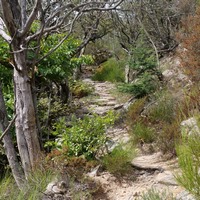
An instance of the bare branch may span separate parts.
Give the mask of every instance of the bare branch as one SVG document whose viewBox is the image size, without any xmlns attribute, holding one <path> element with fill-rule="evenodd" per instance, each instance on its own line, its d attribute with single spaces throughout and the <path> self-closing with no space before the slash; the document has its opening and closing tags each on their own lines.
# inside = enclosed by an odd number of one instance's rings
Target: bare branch
<svg viewBox="0 0 200 200">
<path fill-rule="evenodd" d="M 11 41 L 11 37 L 6 33 L 5 29 L 5 25 L 1 17 L 0 19 L 0 34 L 4 40 L 8 43 L 12 42 Z"/>
<path fill-rule="evenodd" d="M 121 1 L 118 1 L 115 5 L 106 7 L 106 6 L 102 8 L 96 7 L 86 9 L 82 12 L 87 12 L 96 10 L 99 11 L 107 11 L 116 9 L 124 0 L 119 0 Z"/>
<path fill-rule="evenodd" d="M 51 20 L 55 18 L 58 14 L 68 8 L 69 8 L 73 9 L 70 11 L 75 11 L 73 10 L 75 7 L 75 5 L 70 3 L 71 4 L 66 4 L 68 5 L 63 6 L 60 8 L 54 13 L 49 17 L 47 18 L 45 24 L 48 25 Z M 81 4 L 81 6 L 87 5 L 85 4 Z M 77 10 L 77 7 L 76 8 Z"/>
<path fill-rule="evenodd" d="M 35 62 L 37 63 L 41 61 L 42 60 L 47 57 L 59 48 L 66 39 L 71 35 L 74 25 L 75 21 L 82 15 L 80 13 L 76 15 L 71 24 L 70 30 L 69 31 L 67 35 L 53 48 L 45 55 L 42 57 L 37 61 Z"/>
<path fill-rule="evenodd" d="M 29 30 L 32 24 L 35 19 L 40 6 L 41 6 L 41 0 L 37 0 L 34 6 L 34 8 L 33 8 L 31 13 L 27 20 L 21 33 L 20 34 L 21 37 L 26 34 Z"/>
<path fill-rule="evenodd" d="M 101 8 L 96 7 L 90 8 L 85 8 L 85 7 L 93 4 L 97 4 L 99 5 L 104 4 L 105 6 L 105 2 L 93 2 L 83 3 L 79 5 L 75 6 L 72 4 L 71 3 L 61 7 L 62 8 L 60 8 L 48 18 L 47 19 L 45 22 L 45 26 L 46 26 L 43 30 L 43 34 L 53 31 L 61 27 L 65 21 L 67 17 L 69 17 L 72 13 L 76 11 L 80 13 L 87 12 L 89 12 L 93 10 L 106 11 L 112 10 L 118 7 L 124 0 L 120 0 L 113 6 L 106 8 L 107 7 Z M 70 9 L 62 18 L 59 22 L 52 26 L 50 26 L 48 27 L 50 21 L 56 17 L 59 13 L 63 11 L 67 11 L 66 9 L 69 9 L 70 7 Z M 28 37 L 27 38 L 26 40 L 27 42 L 35 38 L 41 34 L 41 30 L 39 30 L 39 31 L 32 35 Z"/>
<path fill-rule="evenodd" d="M 1 142 L 6 134 L 7 134 L 14 123 L 17 116 L 16 113 L 15 115 L 5 130 L 2 134 L 0 138 L 0 142 Z"/>
<path fill-rule="evenodd" d="M 137 17 L 137 19 L 139 22 L 147 37 L 151 43 L 154 49 L 156 57 L 157 62 L 157 66 L 160 70 L 160 65 L 158 52 L 157 48 L 150 35 L 146 29 L 144 25 L 141 21 L 139 17 Z"/>
<path fill-rule="evenodd" d="M 14 18 L 11 7 L 13 5 L 10 5 L 9 1 L 5 0 L 1 0 L 1 4 L 3 12 L 3 19 L 6 26 L 11 36 L 14 36 L 16 32 L 16 28 Z M 15 2 L 13 1 L 12 3 L 14 4 Z"/>
</svg>

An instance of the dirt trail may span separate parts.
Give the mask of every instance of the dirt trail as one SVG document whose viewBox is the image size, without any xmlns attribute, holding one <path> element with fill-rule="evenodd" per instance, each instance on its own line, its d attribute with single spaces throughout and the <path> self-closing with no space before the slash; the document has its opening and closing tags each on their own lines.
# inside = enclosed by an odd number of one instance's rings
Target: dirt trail
<svg viewBox="0 0 200 200">
<path fill-rule="evenodd" d="M 98 199 L 121 200 L 134 200 L 141 199 L 141 194 L 149 189 L 153 188 L 157 191 L 164 192 L 170 195 L 172 194 L 178 200 L 190 200 L 194 199 L 183 190 L 176 182 L 173 174 L 178 170 L 177 159 L 169 160 L 165 160 L 160 152 L 156 153 L 147 155 L 140 154 L 131 162 L 134 167 L 132 174 L 129 174 L 129 177 L 115 177 L 109 173 L 105 171 L 97 174 L 91 173 L 91 177 L 96 181 L 100 183 L 104 189 L 107 197 L 98 197 Z M 85 78 L 83 81 L 91 85 L 95 88 L 95 92 L 96 98 L 94 99 L 87 100 L 86 104 L 88 109 L 89 109 L 94 113 L 101 115 L 103 115 L 107 112 L 116 108 L 119 104 L 118 99 L 111 93 L 115 88 L 114 84 L 107 82 L 95 82 L 88 78 Z M 121 127 L 115 127 L 108 131 L 108 135 L 115 142 L 127 142 L 129 138 L 129 135 L 127 131 L 127 126 Z"/>
</svg>

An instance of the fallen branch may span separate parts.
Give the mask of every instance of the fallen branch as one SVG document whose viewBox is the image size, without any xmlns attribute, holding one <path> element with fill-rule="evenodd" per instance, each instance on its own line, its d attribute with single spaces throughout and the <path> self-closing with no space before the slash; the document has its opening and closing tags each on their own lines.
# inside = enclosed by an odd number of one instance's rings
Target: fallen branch
<svg viewBox="0 0 200 200">
<path fill-rule="evenodd" d="M 5 130 L 2 134 L 0 138 L 0 143 L 2 141 L 4 137 L 9 131 L 11 127 L 15 121 L 15 120 L 17 116 L 16 113 L 14 117 L 15 118 L 13 118 Z"/>
</svg>

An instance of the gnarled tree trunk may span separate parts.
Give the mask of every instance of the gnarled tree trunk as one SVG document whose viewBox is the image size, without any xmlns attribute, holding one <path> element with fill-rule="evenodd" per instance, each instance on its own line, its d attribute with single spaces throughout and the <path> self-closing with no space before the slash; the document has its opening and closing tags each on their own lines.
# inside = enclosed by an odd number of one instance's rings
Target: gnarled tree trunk
<svg viewBox="0 0 200 200">
<path fill-rule="evenodd" d="M 23 72 L 21 72 L 16 69 L 14 69 L 14 73 L 15 95 L 15 106 L 17 117 L 15 122 L 18 147 L 23 166 L 25 173 L 26 177 L 33 168 L 35 164 L 38 160 L 40 153 L 40 148 L 37 130 L 36 123 L 35 111 L 32 96 L 30 81 L 28 75 L 27 70 L 23 70 Z"/>
<path fill-rule="evenodd" d="M 38 160 L 40 153 L 41 153 L 38 135 L 36 120 L 35 111 L 32 92 L 31 89 L 31 81 L 29 77 L 29 69 L 26 62 L 26 51 L 17 52 L 19 48 L 20 50 L 20 45 L 18 45 L 18 40 L 17 42 L 13 41 L 14 57 L 14 83 L 15 89 L 15 109 L 17 116 L 15 122 L 17 141 L 19 151 L 26 178 Z"/>
</svg>

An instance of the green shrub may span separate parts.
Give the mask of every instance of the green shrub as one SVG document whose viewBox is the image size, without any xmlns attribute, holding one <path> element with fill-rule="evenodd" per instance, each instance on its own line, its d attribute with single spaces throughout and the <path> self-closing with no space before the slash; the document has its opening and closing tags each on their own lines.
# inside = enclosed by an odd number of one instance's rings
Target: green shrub
<svg viewBox="0 0 200 200">
<path fill-rule="evenodd" d="M 122 147 L 122 145 L 118 145 L 120 146 L 115 147 L 113 151 L 109 154 L 105 155 L 102 160 L 103 165 L 110 173 L 117 174 L 122 174 L 127 173 L 128 169 L 129 171 L 130 164 L 129 164 L 130 162 L 133 158 L 135 154 L 135 153 L 134 149 Z"/>
<path fill-rule="evenodd" d="M 119 87 L 120 90 L 126 92 L 134 94 L 136 98 L 140 98 L 152 93 L 157 89 L 160 84 L 159 80 L 162 80 L 161 76 L 162 76 L 161 72 L 157 69 L 157 64 L 156 60 L 155 53 L 152 48 L 148 47 L 144 42 L 142 38 L 141 39 L 132 50 L 131 55 L 128 62 L 129 67 L 132 72 L 130 73 L 134 73 L 134 78 L 130 84 L 125 84 Z"/>
<path fill-rule="evenodd" d="M 142 141 L 146 143 L 150 143 L 154 141 L 155 139 L 155 130 L 154 130 L 146 125 L 147 124 L 140 123 L 142 122 L 138 122 L 133 126 L 132 133 L 133 140 L 137 142 Z"/>
<path fill-rule="evenodd" d="M 178 143 L 176 150 L 177 150 L 179 166 L 181 169 L 181 174 L 177 174 L 176 177 L 177 181 L 187 190 L 192 194 L 198 199 L 199 199 L 200 195 L 200 176 L 199 172 L 200 166 L 200 150 L 199 152 L 200 146 L 200 135 L 198 134 L 193 134 L 195 135 L 186 136 L 188 135 L 183 135 L 182 141 L 179 145 Z"/>
<path fill-rule="evenodd" d="M 156 78 L 147 72 L 144 73 L 136 79 L 134 83 L 119 85 L 118 88 L 121 92 L 125 92 L 133 94 L 137 98 L 141 98 L 154 92 L 155 92 L 158 87 L 159 83 Z"/>
<path fill-rule="evenodd" d="M 123 82 L 124 80 L 124 62 L 122 61 L 117 60 L 113 58 L 111 58 L 96 70 L 96 72 L 92 78 L 93 80 L 100 81 L 120 82 Z"/>
<path fill-rule="evenodd" d="M 83 155 L 88 159 L 94 158 L 99 148 L 105 145 L 107 138 L 105 132 L 107 127 L 113 124 L 115 119 L 114 113 L 110 112 L 105 116 L 100 116 L 96 115 L 90 116 L 86 116 L 82 119 L 76 119 L 76 118 L 72 120 L 72 127 L 66 127 L 66 123 L 64 118 L 60 119 L 54 126 L 54 130 L 52 134 L 57 136 L 58 138 L 53 142 L 48 142 L 47 141 L 46 146 L 50 145 L 56 148 L 60 149 L 64 148 L 64 147 L 68 149 L 68 153 L 67 151 L 68 156 L 79 156 Z"/>
<path fill-rule="evenodd" d="M 72 112 L 73 109 L 69 105 L 65 104 L 62 103 L 61 100 L 52 98 L 49 99 L 48 97 L 40 97 L 38 101 L 38 115 L 40 123 L 40 128 L 41 132 L 40 133 L 40 137 L 43 143 L 43 144 L 48 140 L 56 137 L 51 134 L 53 124 L 54 124 L 59 117 L 62 117 L 67 115 Z"/>
<path fill-rule="evenodd" d="M 137 71 L 137 73 L 139 76 L 145 72 L 150 71 L 152 75 L 155 74 L 155 76 L 158 72 L 157 66 L 155 53 L 154 53 L 153 49 L 147 46 L 144 42 L 145 41 L 140 41 L 137 45 L 132 51 L 132 55 L 129 61 L 130 68 L 131 68 Z"/>
</svg>

